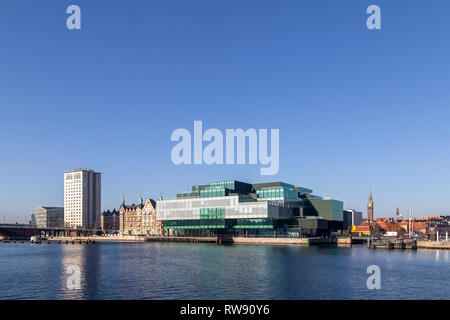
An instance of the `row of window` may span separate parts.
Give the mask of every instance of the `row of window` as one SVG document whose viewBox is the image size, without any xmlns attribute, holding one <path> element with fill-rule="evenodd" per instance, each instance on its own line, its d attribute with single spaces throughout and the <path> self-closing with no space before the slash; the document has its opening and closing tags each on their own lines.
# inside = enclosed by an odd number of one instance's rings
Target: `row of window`
<svg viewBox="0 0 450 320">
<path fill-rule="evenodd" d="M 173 220 L 165 221 L 163 224 L 164 228 L 169 229 L 182 229 L 184 228 L 189 229 L 193 229 L 216 228 L 225 228 L 225 219 L 204 219 L 202 220 Z"/>
<path fill-rule="evenodd" d="M 263 219 L 242 219 L 232 220 L 218 219 L 184 220 L 172 220 L 164 221 L 163 226 L 166 229 L 187 229 L 224 228 L 249 229 L 257 228 L 262 229 L 273 229 L 274 223 L 273 219 Z"/>
<path fill-rule="evenodd" d="M 223 181 L 221 182 L 214 182 L 210 183 L 210 186 L 213 187 L 222 187 L 233 190 L 235 189 L 235 181 Z"/>
<path fill-rule="evenodd" d="M 273 226 L 271 225 L 237 225 L 233 227 L 237 229 L 273 229 Z"/>
<path fill-rule="evenodd" d="M 298 198 L 298 194 L 295 190 L 279 188 L 277 189 L 261 190 L 257 190 L 257 198 L 277 198 L 296 199 Z"/>
<path fill-rule="evenodd" d="M 225 208 L 200 208 L 200 219 L 224 219 L 225 217 Z"/>
<path fill-rule="evenodd" d="M 200 196 L 201 198 L 216 197 L 223 197 L 226 195 L 225 188 L 216 188 L 212 189 L 200 190 Z"/>
</svg>

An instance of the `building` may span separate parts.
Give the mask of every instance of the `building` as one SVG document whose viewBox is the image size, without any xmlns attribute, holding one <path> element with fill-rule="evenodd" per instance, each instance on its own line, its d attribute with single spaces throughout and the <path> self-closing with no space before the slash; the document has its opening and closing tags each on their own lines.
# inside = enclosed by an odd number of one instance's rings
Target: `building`
<svg viewBox="0 0 450 320">
<path fill-rule="evenodd" d="M 276 182 L 252 184 L 233 180 L 229 181 L 213 182 L 207 185 L 199 185 L 193 186 L 191 191 L 178 194 L 176 199 L 162 200 L 157 200 L 157 217 L 163 224 L 164 233 L 182 236 L 216 236 L 220 235 L 243 236 L 261 235 L 270 236 L 327 236 L 330 232 L 342 230 L 343 226 L 343 202 L 332 199 L 326 199 L 313 195 L 312 190 L 281 182 Z"/>
<path fill-rule="evenodd" d="M 423 221 L 416 221 L 418 222 L 413 221 L 412 224 L 412 229 L 415 235 L 416 234 L 421 235 L 425 235 L 428 233 L 428 229 L 427 222 Z"/>
<path fill-rule="evenodd" d="M 363 236 L 370 236 L 374 235 L 375 236 L 379 236 L 383 234 L 379 227 L 379 224 L 375 222 L 363 221 L 361 224 L 352 226 L 352 235 L 360 237 Z"/>
<path fill-rule="evenodd" d="M 122 199 L 122 203 L 119 210 L 119 229 L 122 234 L 131 235 L 160 235 L 162 231 L 162 223 L 157 220 L 156 205 L 156 201 L 152 199 L 146 199 L 145 205 L 141 196 L 138 204 L 126 205 L 124 197 Z"/>
<path fill-rule="evenodd" d="M 100 227 L 101 201 L 101 174 L 87 169 L 79 169 L 76 170 L 65 172 L 64 177 L 64 224 L 66 227 L 77 228 L 92 229 Z"/>
<path fill-rule="evenodd" d="M 388 219 L 383 220 L 385 221 L 377 222 L 379 228 L 384 235 L 395 236 L 401 236 L 404 234 L 404 230 L 400 223 L 391 221 Z"/>
<path fill-rule="evenodd" d="M 119 212 L 115 209 L 111 211 L 109 210 L 102 212 L 101 217 L 101 228 L 103 232 L 107 232 L 118 231 L 120 228 L 120 216 Z"/>
<path fill-rule="evenodd" d="M 31 218 L 31 226 L 37 228 L 60 228 L 64 227 L 64 207 L 38 207 L 32 211 Z"/>
<path fill-rule="evenodd" d="M 347 210 L 344 210 L 344 217 L 343 215 L 344 221 L 343 219 L 344 230 L 351 230 L 352 226 L 359 225 L 363 222 L 362 213 L 351 209 Z"/>
<path fill-rule="evenodd" d="M 352 226 L 352 234 L 356 234 L 355 235 L 360 237 L 363 236 L 371 236 L 371 235 L 373 232 L 373 230 L 370 225 L 364 225 L 363 224 L 356 226 Z"/>
<path fill-rule="evenodd" d="M 369 221 L 374 221 L 374 206 L 372 197 L 372 193 L 370 190 L 369 198 L 367 206 L 367 216 Z"/>
</svg>

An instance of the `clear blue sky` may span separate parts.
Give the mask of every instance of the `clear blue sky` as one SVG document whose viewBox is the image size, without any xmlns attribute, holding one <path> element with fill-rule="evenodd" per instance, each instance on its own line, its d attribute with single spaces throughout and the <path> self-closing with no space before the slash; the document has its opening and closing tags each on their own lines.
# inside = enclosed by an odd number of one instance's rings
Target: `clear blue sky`
<svg viewBox="0 0 450 320">
<path fill-rule="evenodd" d="M 63 171 L 82 167 L 103 173 L 103 208 L 118 208 L 123 192 L 128 202 L 136 202 L 140 196 L 157 198 L 160 193 L 169 198 L 193 185 L 228 179 L 254 182 L 279 180 L 311 188 L 318 194 L 343 200 L 345 208 L 365 209 L 370 187 L 374 193 L 375 216 L 393 216 L 397 205 L 405 215 L 411 206 L 417 215 L 450 213 L 450 128 L 448 124 L 450 116 L 450 7 L 447 0 L 424 1 L 332 0 L 328 1 L 270 0 L 160 0 L 156 1 L 46 0 L 1 0 L 0 5 L 0 215 L 7 211 L 7 220 L 23 222 L 35 206 L 63 206 Z M 231 166 L 175 166 L 170 159 L 172 131 L 177 128 L 193 129 L 193 120 L 202 120 L 206 128 L 280 128 L 280 170 L 276 176 L 259 176 L 259 165 Z M 82 12 L 82 31 L 66 30 L 66 7 L 71 4 L 80 5 Z M 371 4 L 380 5 L 382 12 L 382 30 L 371 31 L 366 28 L 366 8 Z"/>
</svg>

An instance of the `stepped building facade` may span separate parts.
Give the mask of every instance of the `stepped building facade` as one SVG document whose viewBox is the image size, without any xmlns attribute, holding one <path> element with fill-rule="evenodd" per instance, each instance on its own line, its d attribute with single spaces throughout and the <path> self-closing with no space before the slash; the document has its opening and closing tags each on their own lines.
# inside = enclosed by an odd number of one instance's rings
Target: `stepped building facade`
<svg viewBox="0 0 450 320">
<path fill-rule="evenodd" d="M 163 229 L 166 234 L 185 236 L 215 236 L 219 235 L 246 236 L 257 235 L 274 236 L 317 236 L 328 235 L 333 231 L 343 230 L 343 201 L 328 199 L 313 195 L 313 191 L 307 188 L 296 186 L 282 182 L 276 182 L 252 184 L 238 181 L 223 181 L 202 185 L 193 186 L 191 191 L 178 194 L 176 199 L 162 200 L 157 200 L 157 219 L 163 223 Z"/>
</svg>

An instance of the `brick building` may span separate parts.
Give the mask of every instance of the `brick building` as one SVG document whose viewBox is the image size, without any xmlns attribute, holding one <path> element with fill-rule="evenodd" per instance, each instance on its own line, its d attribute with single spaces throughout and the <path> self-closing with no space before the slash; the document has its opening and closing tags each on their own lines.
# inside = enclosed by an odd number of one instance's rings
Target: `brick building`
<svg viewBox="0 0 450 320">
<path fill-rule="evenodd" d="M 156 201 L 148 198 L 144 204 L 142 197 L 141 197 L 138 204 L 126 205 L 124 197 L 122 200 L 122 204 L 119 210 L 119 229 L 122 234 L 129 235 L 161 235 L 162 223 L 156 219 Z"/>
<path fill-rule="evenodd" d="M 102 212 L 101 217 L 101 228 L 103 232 L 105 232 L 118 231 L 120 227 L 120 222 L 119 224 L 120 217 L 119 213 L 120 212 L 115 209 L 112 211 L 109 210 Z"/>
</svg>

